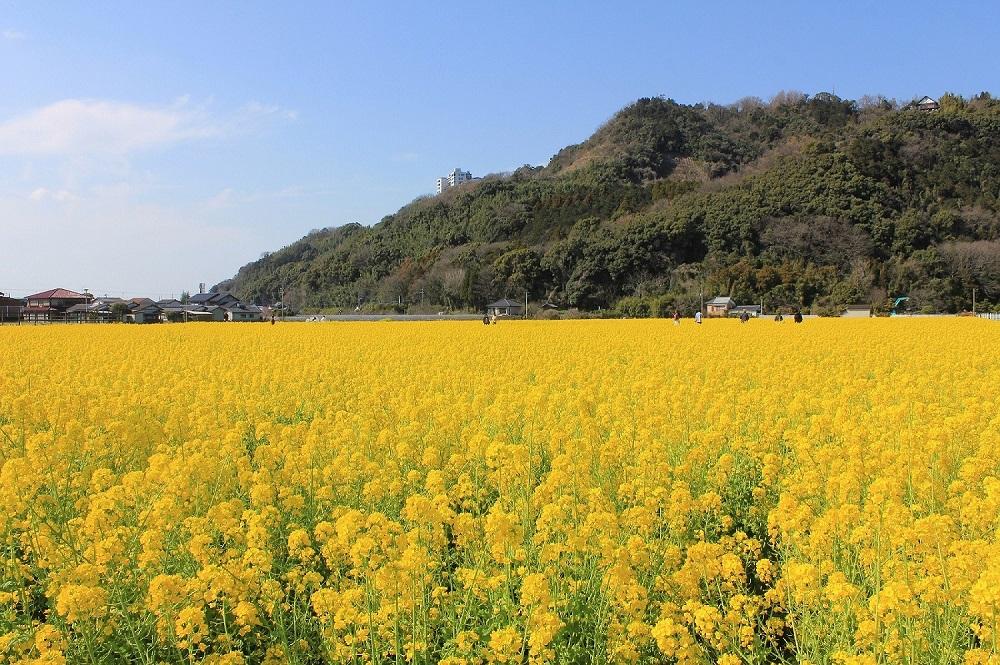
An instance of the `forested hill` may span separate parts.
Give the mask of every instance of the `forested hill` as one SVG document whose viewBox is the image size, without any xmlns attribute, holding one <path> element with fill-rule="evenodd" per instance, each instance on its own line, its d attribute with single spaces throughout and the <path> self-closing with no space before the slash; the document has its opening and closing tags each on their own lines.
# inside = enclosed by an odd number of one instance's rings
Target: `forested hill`
<svg viewBox="0 0 1000 665">
<path fill-rule="evenodd" d="M 479 309 L 488 301 L 506 296 L 586 309 L 613 308 L 632 315 L 696 309 L 700 293 L 730 295 L 740 302 L 831 311 L 846 303 L 881 303 L 903 294 L 919 309 L 953 312 L 970 308 L 973 286 L 982 305 L 1000 307 L 1000 102 L 984 92 L 971 100 L 945 94 L 936 112 L 877 98 L 854 102 L 823 93 L 812 96 L 783 92 L 767 103 L 751 98 L 732 105 L 683 105 L 664 98 L 641 99 L 620 111 L 583 143 L 562 149 L 545 167 L 522 167 L 512 174 L 488 177 L 411 203 L 371 227 L 356 224 L 317 231 L 242 268 L 234 278 L 216 286 L 260 302 L 272 302 L 283 288 L 286 300 L 296 307 L 353 307 L 358 303 L 409 303 Z"/>
</svg>

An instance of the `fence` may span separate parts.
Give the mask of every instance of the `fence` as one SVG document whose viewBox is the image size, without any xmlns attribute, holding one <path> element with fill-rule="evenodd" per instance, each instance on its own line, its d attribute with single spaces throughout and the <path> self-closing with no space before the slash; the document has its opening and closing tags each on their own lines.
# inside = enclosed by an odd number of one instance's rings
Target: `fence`
<svg viewBox="0 0 1000 665">
<path fill-rule="evenodd" d="M 1000 312 L 988 312 L 986 313 L 980 313 L 976 315 L 980 318 L 984 318 L 990 320 L 995 320 L 1000 321 Z"/>
</svg>

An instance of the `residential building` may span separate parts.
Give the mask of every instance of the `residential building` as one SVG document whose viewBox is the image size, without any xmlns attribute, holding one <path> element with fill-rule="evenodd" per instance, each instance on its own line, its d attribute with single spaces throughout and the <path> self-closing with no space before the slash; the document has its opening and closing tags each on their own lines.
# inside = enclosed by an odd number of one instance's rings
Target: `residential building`
<svg viewBox="0 0 1000 665">
<path fill-rule="evenodd" d="M 436 179 L 436 193 L 440 194 L 447 189 L 461 184 L 473 180 L 471 172 L 467 171 L 463 171 L 457 167 L 445 177 L 440 177 Z"/>
<path fill-rule="evenodd" d="M 762 312 L 761 305 L 738 305 L 730 309 L 729 316 L 740 316 L 744 313 L 748 314 L 751 317 L 756 318 L 760 316 Z"/>
<path fill-rule="evenodd" d="M 929 111 L 935 111 L 939 109 L 939 103 L 935 99 L 925 96 L 914 104 L 918 110 Z"/>
<path fill-rule="evenodd" d="M 64 288 L 57 288 L 26 296 L 27 306 L 23 308 L 23 319 L 36 322 L 66 320 L 66 310 L 75 305 L 92 303 L 94 296 L 89 293 L 78 293 Z"/>
<path fill-rule="evenodd" d="M 727 316 L 729 311 L 736 306 L 736 302 L 731 297 L 725 296 L 719 296 L 714 298 L 706 303 L 706 315 L 710 317 L 723 317 Z"/>
<path fill-rule="evenodd" d="M 487 305 L 487 315 L 492 316 L 521 316 L 524 312 L 524 304 L 504 298 Z"/>
<path fill-rule="evenodd" d="M 239 299 L 230 293 L 222 292 L 224 293 L 201 293 L 190 296 L 190 304 L 201 305 L 211 305 L 223 307 L 239 304 Z"/>
<path fill-rule="evenodd" d="M 10 297 L 0 294 L 0 322 L 7 321 L 16 321 L 20 320 L 22 310 L 25 304 L 24 300 Z"/>
<path fill-rule="evenodd" d="M 261 308 L 255 305 L 247 305 L 238 303 L 233 305 L 228 305 L 223 307 L 226 313 L 225 318 L 228 321 L 259 321 L 263 320 L 263 314 Z"/>
</svg>

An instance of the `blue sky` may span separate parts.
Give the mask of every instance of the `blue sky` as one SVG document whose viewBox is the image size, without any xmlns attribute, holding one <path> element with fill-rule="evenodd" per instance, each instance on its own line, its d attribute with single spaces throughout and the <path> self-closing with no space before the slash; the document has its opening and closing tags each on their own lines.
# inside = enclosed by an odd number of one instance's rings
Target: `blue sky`
<svg viewBox="0 0 1000 665">
<path fill-rule="evenodd" d="M 560 147 L 583 140 L 620 107 L 641 96 L 665 95 L 683 102 L 732 102 L 744 96 L 769 97 L 779 90 L 830 91 L 848 99 L 876 93 L 905 100 L 922 94 L 1000 92 L 1000 2 L 689 2 L 407 3 L 100 2 L 50 3 L 0 1 L 0 290 L 20 294 L 57 286 L 113 294 L 165 296 L 230 277 L 238 267 L 317 228 L 355 221 L 371 224 L 433 188 L 433 179 L 459 165 L 477 175 L 546 162 Z"/>
</svg>

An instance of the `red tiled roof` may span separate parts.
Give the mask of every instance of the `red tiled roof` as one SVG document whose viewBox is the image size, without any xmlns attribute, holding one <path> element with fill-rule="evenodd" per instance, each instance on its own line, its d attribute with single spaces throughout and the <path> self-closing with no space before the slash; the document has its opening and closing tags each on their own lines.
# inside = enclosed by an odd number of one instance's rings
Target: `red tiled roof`
<svg viewBox="0 0 1000 665">
<path fill-rule="evenodd" d="M 84 298 L 84 295 L 76 292 L 61 288 L 55 288 L 39 293 L 27 296 L 26 299 L 31 300 L 61 298 Z"/>
</svg>

